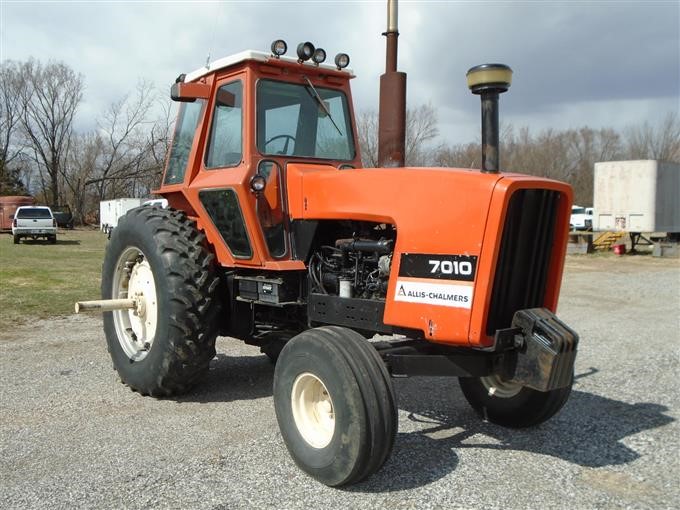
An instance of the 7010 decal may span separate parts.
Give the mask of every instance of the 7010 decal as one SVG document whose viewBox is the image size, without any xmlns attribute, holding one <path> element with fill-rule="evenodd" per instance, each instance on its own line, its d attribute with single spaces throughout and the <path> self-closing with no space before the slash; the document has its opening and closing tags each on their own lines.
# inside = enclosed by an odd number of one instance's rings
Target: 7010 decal
<svg viewBox="0 0 680 510">
<path fill-rule="evenodd" d="M 430 259 L 428 262 L 431 267 L 430 274 L 437 274 L 440 272 L 445 275 L 463 275 L 468 276 L 473 274 L 473 267 L 471 261 L 458 261 Z"/>
<path fill-rule="evenodd" d="M 406 253 L 401 255 L 399 272 L 399 276 L 444 280 L 473 281 L 475 276 L 478 257 L 473 255 L 451 255 L 429 254 L 418 254 Z"/>
</svg>

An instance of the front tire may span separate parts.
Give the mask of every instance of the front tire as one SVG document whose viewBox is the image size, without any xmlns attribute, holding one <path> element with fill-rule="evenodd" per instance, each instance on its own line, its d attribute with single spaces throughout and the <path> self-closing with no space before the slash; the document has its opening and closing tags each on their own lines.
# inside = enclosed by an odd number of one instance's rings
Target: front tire
<svg viewBox="0 0 680 510">
<path fill-rule="evenodd" d="M 395 396 L 390 377 L 379 355 L 364 337 L 354 331 L 339 327 L 322 327 L 303 332 L 289 341 L 283 349 L 276 365 L 274 376 L 274 400 L 277 418 L 284 441 L 296 464 L 309 475 L 329 486 L 338 486 L 356 483 L 368 477 L 382 466 L 390 454 L 397 431 L 397 412 Z"/>
<path fill-rule="evenodd" d="M 569 386 L 545 392 L 535 390 L 511 381 L 504 381 L 498 376 L 488 376 L 476 378 L 459 378 L 460 387 L 466 399 L 476 412 L 484 419 L 499 425 L 512 428 L 523 428 L 537 425 L 544 422 L 553 416 L 564 406 L 570 394 L 573 382 Z"/>
<path fill-rule="evenodd" d="M 219 282 L 213 260 L 214 256 L 208 251 L 205 237 L 183 213 L 173 210 L 142 207 L 130 211 L 121 219 L 108 244 L 103 266 L 102 283 L 102 299 L 129 298 L 136 300 L 138 308 L 104 313 L 104 327 L 109 351 L 116 369 L 123 383 L 143 395 L 166 396 L 185 392 L 207 371 L 209 363 L 215 354 L 215 341 L 218 330 L 217 314 L 219 305 L 215 292 Z"/>
</svg>

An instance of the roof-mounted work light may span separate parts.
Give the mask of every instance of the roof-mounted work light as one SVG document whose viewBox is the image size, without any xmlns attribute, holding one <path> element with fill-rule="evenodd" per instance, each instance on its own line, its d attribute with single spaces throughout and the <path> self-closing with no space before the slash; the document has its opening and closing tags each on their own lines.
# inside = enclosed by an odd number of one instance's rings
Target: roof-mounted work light
<svg viewBox="0 0 680 510">
<path fill-rule="evenodd" d="M 271 51 L 272 55 L 278 58 L 286 53 L 287 49 L 287 43 L 283 40 L 274 40 L 271 45 Z"/>
<path fill-rule="evenodd" d="M 340 53 L 335 56 L 334 62 L 338 70 L 345 68 L 349 65 L 350 59 L 349 55 L 348 55 L 344 53 Z"/>
<path fill-rule="evenodd" d="M 326 60 L 326 53 L 324 49 L 320 48 L 316 48 L 312 56 L 312 59 L 314 63 L 318 65 L 322 63 Z"/>
<path fill-rule="evenodd" d="M 297 53 L 299 63 L 309 60 L 313 56 L 315 49 L 314 45 L 310 42 L 306 42 L 298 44 L 297 49 Z"/>
</svg>

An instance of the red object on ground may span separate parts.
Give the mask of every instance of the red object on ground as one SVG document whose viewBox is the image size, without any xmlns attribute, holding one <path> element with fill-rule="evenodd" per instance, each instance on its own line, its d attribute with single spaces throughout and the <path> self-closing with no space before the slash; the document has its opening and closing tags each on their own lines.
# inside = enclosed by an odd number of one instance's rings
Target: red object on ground
<svg viewBox="0 0 680 510">
<path fill-rule="evenodd" d="M 614 245 L 613 249 L 615 254 L 618 255 L 624 255 L 626 252 L 626 246 L 623 244 L 617 244 L 619 245 Z"/>
</svg>

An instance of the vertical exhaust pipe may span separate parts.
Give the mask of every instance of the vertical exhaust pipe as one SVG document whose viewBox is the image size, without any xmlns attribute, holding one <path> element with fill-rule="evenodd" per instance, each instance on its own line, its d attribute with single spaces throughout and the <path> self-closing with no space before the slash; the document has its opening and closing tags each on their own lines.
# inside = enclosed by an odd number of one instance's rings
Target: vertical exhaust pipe
<svg viewBox="0 0 680 510">
<path fill-rule="evenodd" d="M 511 68 L 502 64 L 483 64 L 469 69 L 466 75 L 468 86 L 473 94 L 480 95 L 481 99 L 482 127 L 482 173 L 499 173 L 499 94 L 507 91 L 511 84 L 512 76 Z"/>
<path fill-rule="evenodd" d="M 398 27 L 398 0 L 387 0 L 387 31 L 383 34 L 386 38 L 386 71 L 380 78 L 379 122 L 378 137 L 378 159 L 380 167 L 403 167 L 405 163 L 406 99 L 406 73 L 397 71 Z"/>
</svg>

